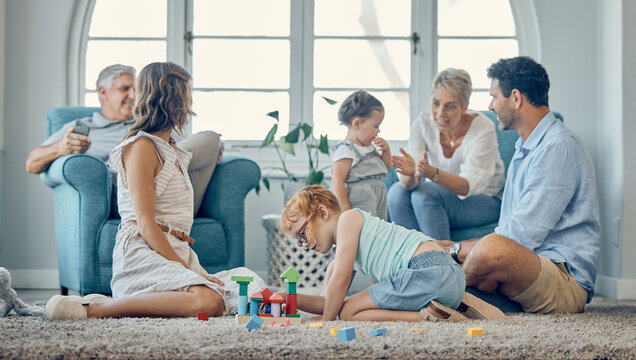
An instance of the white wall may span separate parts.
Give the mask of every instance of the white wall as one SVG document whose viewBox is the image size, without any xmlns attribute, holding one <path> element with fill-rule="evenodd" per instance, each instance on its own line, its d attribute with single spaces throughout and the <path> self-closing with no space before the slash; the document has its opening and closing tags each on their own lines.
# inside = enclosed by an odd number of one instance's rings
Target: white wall
<svg viewBox="0 0 636 360">
<path fill-rule="evenodd" d="M 48 109 L 64 103 L 64 86 L 65 52 L 69 21 L 73 0 L 50 1 L 6 1 L 6 10 L 5 65 L 5 105 L 4 112 L 5 150 L 2 165 L 2 221 L 0 265 L 18 272 L 12 277 L 17 287 L 22 280 L 20 270 L 55 270 L 57 266 L 55 246 L 52 192 L 40 182 L 40 177 L 25 173 L 25 160 L 30 150 L 44 139 L 45 116 Z"/>
<path fill-rule="evenodd" d="M 635 5 L 628 0 L 597 1 L 593 0 L 534 0 L 540 27 L 542 61 L 551 78 L 550 106 L 563 114 L 567 125 L 580 135 L 589 149 L 597 167 L 603 215 L 603 252 L 599 267 L 600 273 L 615 279 L 636 279 L 636 265 L 628 257 L 636 253 L 633 235 L 619 240 L 624 255 L 613 244 L 611 220 L 625 218 L 621 226 L 624 234 L 633 234 L 636 226 L 630 219 L 636 218 L 636 190 L 632 185 L 636 169 L 623 154 L 633 154 L 634 145 L 616 143 L 616 135 L 628 139 L 636 134 L 636 125 L 624 119 L 623 114 L 633 113 L 634 101 L 622 101 L 623 94 L 634 94 L 631 81 L 620 82 L 624 75 L 633 79 L 635 70 L 627 66 L 636 60 L 634 45 L 628 42 L 633 39 L 634 25 L 619 25 L 616 19 L 620 13 L 626 20 L 636 15 Z M 1 207 L 0 264 L 14 271 L 14 284 L 30 284 L 28 274 L 47 274 L 50 287 L 56 287 L 54 274 L 56 268 L 52 193 L 37 177 L 24 172 L 24 163 L 29 151 L 44 139 L 45 114 L 49 108 L 65 104 L 65 85 L 64 81 L 66 40 L 74 0 L 50 2 L 36 0 L 6 1 L 5 86 L 4 104 L 5 126 L 5 149 L 0 165 L 2 203 Z M 246 265 L 262 273 L 266 271 L 265 233 L 260 224 L 260 215 L 279 212 L 283 202 L 279 182 L 272 183 L 272 193 L 263 192 L 260 196 L 250 193 L 246 201 Z"/>
<path fill-rule="evenodd" d="M 631 296 L 636 299 L 636 262 L 633 257 L 636 253 L 636 219 L 636 161 L 633 160 L 636 153 L 636 145 L 633 138 L 636 133 L 636 123 L 633 119 L 633 114 L 636 114 L 636 105 L 634 98 L 636 91 L 636 70 L 633 66 L 636 62 L 636 25 L 633 20 L 636 13 L 636 2 L 629 0 L 623 0 L 623 12 L 622 17 L 623 31 L 622 35 L 623 43 L 623 64 L 622 71 L 624 100 L 623 105 L 623 145 L 623 166 L 624 170 L 623 193 L 623 224 L 622 279 L 631 279 Z"/>
<path fill-rule="evenodd" d="M 0 0 L 0 219 L 3 219 L 2 214 L 3 192 L 2 181 L 4 150 L 4 97 L 5 71 L 4 73 L 5 55 L 5 12 L 6 0 Z M 2 221 L 0 221 L 0 233 L 3 233 L 3 228 Z M 0 253 L 3 253 L 3 246 L 0 240 Z"/>
</svg>

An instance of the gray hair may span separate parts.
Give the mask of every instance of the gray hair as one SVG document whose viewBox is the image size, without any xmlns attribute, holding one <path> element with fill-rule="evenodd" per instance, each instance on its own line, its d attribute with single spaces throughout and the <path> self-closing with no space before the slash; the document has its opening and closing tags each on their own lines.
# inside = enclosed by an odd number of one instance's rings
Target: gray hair
<svg viewBox="0 0 636 360">
<path fill-rule="evenodd" d="M 453 68 L 449 68 L 439 72 L 433 80 L 432 91 L 439 87 L 446 89 L 451 95 L 460 101 L 461 106 L 465 106 L 469 101 L 472 90 L 472 84 L 470 76 L 465 70 Z"/>
<path fill-rule="evenodd" d="M 136 71 L 133 67 L 120 64 L 116 64 L 105 67 L 99 74 L 98 78 L 96 82 L 96 89 L 99 91 L 100 86 L 106 89 L 112 88 L 113 83 L 115 79 L 123 74 L 130 74 L 134 79 L 136 75 Z M 98 96 L 101 105 L 102 100 L 100 96 Z"/>
</svg>

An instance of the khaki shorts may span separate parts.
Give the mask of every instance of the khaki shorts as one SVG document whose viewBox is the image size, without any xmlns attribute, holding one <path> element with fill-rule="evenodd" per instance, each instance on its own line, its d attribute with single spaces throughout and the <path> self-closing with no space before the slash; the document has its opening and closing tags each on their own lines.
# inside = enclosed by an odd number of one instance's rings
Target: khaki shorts
<svg viewBox="0 0 636 360">
<path fill-rule="evenodd" d="M 544 256 L 538 255 L 541 265 L 541 269 L 539 275 L 533 284 L 527 289 L 515 297 L 510 299 L 519 303 L 525 312 L 532 313 L 577 313 L 582 312 L 587 300 L 587 291 L 580 286 L 570 274 L 565 263 L 554 264 L 551 260 Z"/>
</svg>

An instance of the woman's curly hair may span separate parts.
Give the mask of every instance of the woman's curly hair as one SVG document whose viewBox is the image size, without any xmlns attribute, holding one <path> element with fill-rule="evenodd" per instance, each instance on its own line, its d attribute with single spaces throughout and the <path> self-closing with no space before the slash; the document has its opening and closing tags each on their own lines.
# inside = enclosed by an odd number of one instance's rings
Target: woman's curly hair
<svg viewBox="0 0 636 360">
<path fill-rule="evenodd" d="M 140 131 L 151 133 L 172 129 L 182 136 L 182 127 L 186 125 L 194 114 L 192 110 L 192 100 L 190 83 L 192 78 L 186 69 L 176 64 L 169 62 L 155 62 L 145 66 L 139 74 L 136 85 L 136 101 L 133 111 L 134 124 L 124 138 L 124 140 L 134 136 Z M 170 137 L 170 143 L 174 144 L 175 140 Z"/>
</svg>

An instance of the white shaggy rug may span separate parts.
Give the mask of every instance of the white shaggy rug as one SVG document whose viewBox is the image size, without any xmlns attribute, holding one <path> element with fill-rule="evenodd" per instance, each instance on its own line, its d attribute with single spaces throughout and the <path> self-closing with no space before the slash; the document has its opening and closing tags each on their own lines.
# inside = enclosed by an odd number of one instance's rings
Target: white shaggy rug
<svg viewBox="0 0 636 360">
<path fill-rule="evenodd" d="M 510 359 L 514 358 L 567 359 L 636 359 L 636 307 L 618 304 L 602 298 L 595 298 L 583 314 L 563 315 L 543 315 L 509 314 L 505 322 L 485 321 L 473 321 L 462 323 L 345 322 L 341 321 L 325 322 L 324 327 L 309 327 L 309 322 L 300 325 L 278 328 L 265 325 L 252 333 L 229 317 L 199 321 L 193 318 L 181 319 L 93 319 L 49 322 L 41 318 L 11 316 L 0 318 L 0 359 L 71 358 L 100 358 L 117 359 L 140 358 L 163 359 L 227 359 L 266 358 L 273 359 L 294 358 L 311 359 L 392 358 L 401 359 L 424 358 Z M 329 335 L 329 327 L 355 327 L 357 339 L 349 342 L 342 341 Z M 483 327 L 484 336 L 467 337 L 468 327 Z M 386 327 L 387 335 L 369 336 L 370 330 Z M 413 332 L 412 327 L 428 329 L 428 332 Z"/>
</svg>

